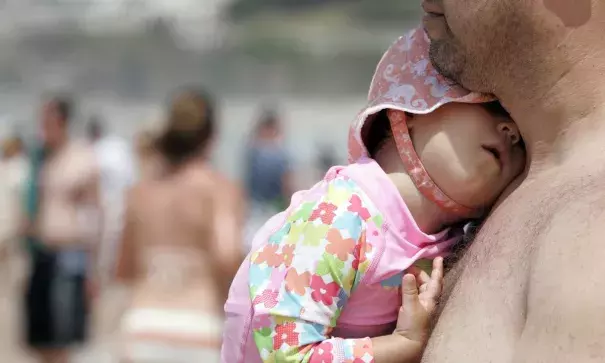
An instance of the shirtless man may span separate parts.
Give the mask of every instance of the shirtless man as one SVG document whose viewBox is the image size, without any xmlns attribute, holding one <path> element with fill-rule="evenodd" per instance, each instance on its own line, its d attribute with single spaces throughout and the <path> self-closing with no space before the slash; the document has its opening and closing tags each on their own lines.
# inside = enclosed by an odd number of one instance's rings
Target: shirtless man
<svg viewBox="0 0 605 363">
<path fill-rule="evenodd" d="M 30 225 L 28 229 L 32 266 L 26 296 L 27 344 L 39 353 L 41 362 L 63 363 L 69 361 L 68 348 L 77 343 L 83 343 L 86 337 L 89 302 L 86 295 L 91 279 L 91 269 L 94 265 L 91 253 L 100 236 L 100 206 L 98 194 L 98 174 L 94 151 L 86 144 L 73 141 L 69 139 L 69 126 L 72 106 L 70 100 L 57 98 L 51 100 L 44 106 L 41 125 L 43 141 L 43 150 L 36 177 L 31 181 L 38 191 L 35 197 L 30 197 L 38 207 L 28 210 Z"/>
<path fill-rule="evenodd" d="M 422 5 L 426 12 L 424 25 L 432 41 L 431 60 L 442 73 L 472 90 L 495 94 L 516 120 L 527 146 L 529 160 L 525 178 L 503 196 L 501 203 L 495 208 L 466 254 L 450 274 L 442 313 L 430 340 L 423 359 L 424 363 L 465 362 L 550 362 L 604 362 L 605 357 L 605 245 L 603 238 L 605 231 L 605 44 L 605 0 L 428 0 Z"/>
</svg>

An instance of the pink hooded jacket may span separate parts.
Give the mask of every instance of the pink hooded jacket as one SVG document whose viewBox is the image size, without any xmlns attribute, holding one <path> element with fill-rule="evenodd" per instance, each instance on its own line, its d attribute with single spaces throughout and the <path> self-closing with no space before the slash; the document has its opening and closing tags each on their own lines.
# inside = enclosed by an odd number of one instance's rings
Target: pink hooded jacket
<svg viewBox="0 0 605 363">
<path fill-rule="evenodd" d="M 363 141 L 364 126 L 373 120 L 371 116 L 384 109 L 395 109 L 413 113 L 428 113 L 448 102 L 485 103 L 490 98 L 471 93 L 447 82 L 431 67 L 428 57 L 428 40 L 422 30 L 414 30 L 391 46 L 378 65 L 369 94 L 369 106 L 360 113 L 352 125 L 349 142 L 350 166 L 332 168 L 322 181 L 309 190 L 296 193 L 288 209 L 270 219 L 255 236 L 252 250 L 236 275 L 225 308 L 227 318 L 223 340 L 222 361 L 226 363 L 287 362 L 374 362 L 371 337 L 392 333 L 401 303 L 400 289 L 403 272 L 419 259 L 442 256 L 456 240 L 448 230 L 430 236 L 420 230 L 397 190 L 377 163 L 370 159 Z M 403 118 L 391 122 L 398 148 L 410 175 L 423 194 L 445 209 L 461 212 L 465 209 L 447 197 L 432 181 L 416 156 Z"/>
</svg>

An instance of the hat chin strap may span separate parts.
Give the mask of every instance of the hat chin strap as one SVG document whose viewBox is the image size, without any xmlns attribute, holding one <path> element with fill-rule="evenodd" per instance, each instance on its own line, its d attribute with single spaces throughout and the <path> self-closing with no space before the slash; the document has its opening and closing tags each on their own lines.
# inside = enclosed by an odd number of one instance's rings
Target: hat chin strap
<svg viewBox="0 0 605 363">
<path fill-rule="evenodd" d="M 405 168 L 416 187 L 423 195 L 426 198 L 434 203 L 445 212 L 466 218 L 472 217 L 477 214 L 478 210 L 461 205 L 453 200 L 442 191 L 434 182 L 424 167 L 414 148 L 406 121 L 404 117 L 399 117 L 395 120 L 391 120 L 391 127 L 398 151 Z"/>
</svg>

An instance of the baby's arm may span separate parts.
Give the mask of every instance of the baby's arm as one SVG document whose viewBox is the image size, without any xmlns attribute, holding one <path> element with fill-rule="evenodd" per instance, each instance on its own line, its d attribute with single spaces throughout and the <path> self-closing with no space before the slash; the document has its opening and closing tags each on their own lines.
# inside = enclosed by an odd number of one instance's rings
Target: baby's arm
<svg viewBox="0 0 605 363">
<path fill-rule="evenodd" d="M 355 240 L 348 237 L 363 229 L 361 219 L 357 217 L 354 222 L 350 218 L 346 219 L 348 228 L 342 229 L 329 225 L 327 234 L 317 234 L 318 224 L 307 223 L 295 233 L 296 223 L 286 226 L 275 235 L 283 235 L 252 256 L 251 277 L 257 274 L 267 276 L 256 283 L 251 280 L 251 291 L 254 313 L 252 332 L 257 347 L 264 362 L 350 362 L 405 363 L 419 361 L 427 334 L 423 329 L 427 328 L 430 311 L 421 309 L 423 302 L 428 301 L 428 283 L 422 283 L 424 276 L 417 273 L 416 279 L 406 274 L 404 299 L 409 307 L 401 310 L 397 332 L 379 338 L 345 339 L 331 337 L 331 333 L 350 295 L 363 276 L 370 260 L 363 264 L 358 259 L 370 250 L 363 232 Z M 297 234 L 294 243 L 288 244 L 283 236 Z M 339 214 L 337 210 L 334 220 L 338 220 Z M 422 284 L 420 288 L 416 286 L 416 281 Z"/>
<path fill-rule="evenodd" d="M 421 358 L 428 336 L 430 320 L 434 312 L 442 289 L 443 275 L 443 258 L 438 258 L 433 261 L 431 276 L 419 268 L 413 267 L 409 269 L 402 282 L 402 306 L 399 313 L 397 325 L 393 336 L 400 339 L 391 338 L 383 340 L 384 337 L 374 338 L 373 342 L 376 352 L 375 358 L 376 362 L 392 362 L 411 363 L 420 362 Z"/>
<path fill-rule="evenodd" d="M 331 338 L 330 334 L 355 285 L 363 275 L 364 266 L 355 255 L 355 250 L 366 251 L 367 247 L 364 233 L 357 234 L 357 240 L 342 236 L 347 230 L 319 224 L 311 222 L 292 221 L 282 229 L 282 237 L 272 241 L 257 253 L 251 256 L 251 294 L 253 302 L 254 316 L 252 323 L 252 333 L 263 362 L 375 362 L 372 342 L 369 338 L 355 339 Z M 353 229 L 361 230 L 363 222 L 357 216 L 350 222 Z M 256 283 L 256 274 L 262 274 L 265 278 Z M 338 220 L 339 214 L 332 219 Z M 290 245 L 289 240 L 296 240 Z"/>
</svg>

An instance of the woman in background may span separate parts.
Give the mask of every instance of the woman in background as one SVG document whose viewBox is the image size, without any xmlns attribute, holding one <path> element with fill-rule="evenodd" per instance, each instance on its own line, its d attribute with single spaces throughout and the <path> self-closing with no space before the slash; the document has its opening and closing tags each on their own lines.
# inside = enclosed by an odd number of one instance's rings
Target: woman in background
<svg viewBox="0 0 605 363">
<path fill-rule="evenodd" d="M 160 161 L 155 149 L 154 140 L 154 133 L 152 130 L 144 129 L 137 134 L 135 138 L 135 152 L 137 160 L 138 171 L 137 179 L 140 180 L 151 178 L 156 174 L 161 167 L 161 158 Z"/>
<path fill-rule="evenodd" d="M 158 177 L 141 180 L 130 193 L 127 205 L 126 226 L 117 271 L 118 279 L 132 288 L 132 300 L 121 321 L 124 347 L 122 358 L 124 362 L 169 362 L 174 363 L 219 362 L 223 320 L 222 309 L 232 279 L 242 259 L 240 242 L 242 221 L 243 199 L 239 189 L 210 167 L 208 160 L 215 128 L 213 103 L 205 93 L 191 90 L 179 93 L 172 103 L 166 128 L 154 144 L 164 162 Z"/>
</svg>

